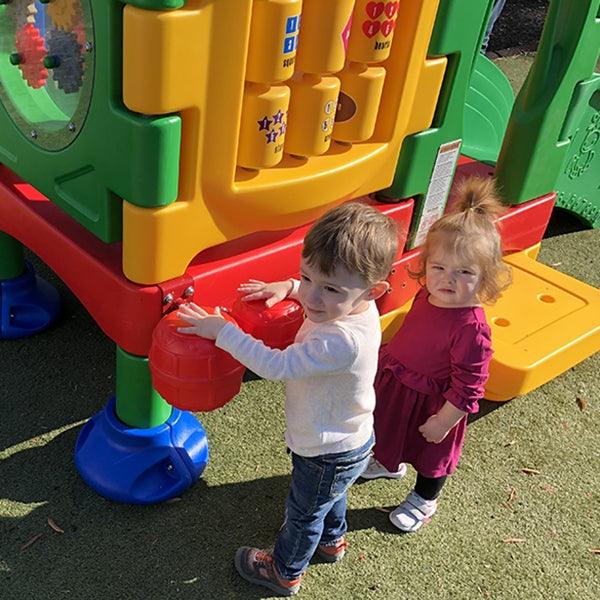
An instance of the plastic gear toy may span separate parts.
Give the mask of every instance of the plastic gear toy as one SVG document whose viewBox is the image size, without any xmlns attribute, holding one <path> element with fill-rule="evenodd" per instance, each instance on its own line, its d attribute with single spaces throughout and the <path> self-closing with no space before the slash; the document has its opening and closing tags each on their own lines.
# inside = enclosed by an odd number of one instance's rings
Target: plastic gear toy
<svg viewBox="0 0 600 600">
<path fill-rule="evenodd" d="M 52 69 L 52 76 L 54 81 L 56 81 L 59 88 L 68 94 L 77 92 L 83 83 L 84 67 L 84 57 L 82 53 L 82 47 L 77 40 L 77 34 L 74 32 L 69 32 L 59 29 L 53 27 L 47 37 L 46 42 L 48 50 L 48 56 L 56 59 L 56 65 Z"/>
<path fill-rule="evenodd" d="M 19 29 L 28 24 L 35 25 L 35 16 L 38 12 L 35 6 L 35 3 L 30 0 L 12 0 L 7 6 L 7 11 L 16 29 Z"/>
<path fill-rule="evenodd" d="M 52 26 L 68 32 L 73 30 L 76 25 L 82 18 L 82 12 L 80 0 L 50 0 L 46 6 L 46 14 L 51 17 Z"/>
<path fill-rule="evenodd" d="M 40 32 L 33 24 L 28 24 L 17 30 L 17 34 L 15 44 L 20 60 L 18 64 L 20 71 L 21 69 L 23 79 L 27 82 L 29 86 L 36 89 L 44 86 L 49 74 L 43 63 L 46 53 L 44 46 L 44 40 L 40 34 Z"/>
</svg>

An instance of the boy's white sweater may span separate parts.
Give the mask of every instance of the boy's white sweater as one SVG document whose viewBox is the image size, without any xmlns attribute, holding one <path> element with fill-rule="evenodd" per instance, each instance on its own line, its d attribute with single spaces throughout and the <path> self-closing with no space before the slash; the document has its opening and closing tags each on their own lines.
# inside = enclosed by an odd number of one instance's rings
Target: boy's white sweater
<svg viewBox="0 0 600 600">
<path fill-rule="evenodd" d="M 379 315 L 374 302 L 370 300 L 368 309 L 359 314 L 351 315 L 337 321 L 317 325 L 306 318 L 297 334 L 294 343 L 283 350 L 269 348 L 231 323 L 223 328 L 216 340 L 216 345 L 229 353 L 251 370 L 263 378 L 286 381 L 285 413 L 287 424 L 285 436 L 287 445 L 293 452 L 307 457 L 351 451 L 366 444 L 373 430 L 373 413 L 375 402 L 373 384 L 376 373 L 381 335 Z"/>
</svg>

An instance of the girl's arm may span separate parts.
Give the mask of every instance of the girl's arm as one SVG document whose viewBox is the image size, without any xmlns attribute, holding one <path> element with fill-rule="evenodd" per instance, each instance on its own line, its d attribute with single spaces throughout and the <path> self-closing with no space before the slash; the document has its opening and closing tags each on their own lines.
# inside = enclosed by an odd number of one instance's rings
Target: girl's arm
<svg viewBox="0 0 600 600">
<path fill-rule="evenodd" d="M 451 429 L 457 425 L 466 414 L 478 411 L 478 400 L 483 397 L 484 387 L 488 377 L 488 366 L 492 355 L 491 346 L 491 333 L 486 321 L 482 320 L 464 325 L 457 331 L 456 340 L 451 349 L 451 357 L 452 371 L 449 388 L 444 394 L 446 401 L 438 413 L 429 417 L 419 430 L 428 442 L 439 443 L 445 438 Z"/>
<path fill-rule="evenodd" d="M 430 416 L 424 424 L 419 427 L 419 430 L 428 443 L 439 443 L 445 438 L 452 428 L 456 426 L 467 413 L 459 409 L 449 402 L 447 400 L 438 413 Z"/>
</svg>

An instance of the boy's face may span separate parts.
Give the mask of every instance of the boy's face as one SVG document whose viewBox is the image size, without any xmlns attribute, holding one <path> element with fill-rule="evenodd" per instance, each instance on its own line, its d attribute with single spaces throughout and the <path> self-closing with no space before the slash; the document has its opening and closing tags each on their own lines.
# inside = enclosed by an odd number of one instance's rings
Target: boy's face
<svg viewBox="0 0 600 600">
<path fill-rule="evenodd" d="M 309 265 L 303 258 L 300 267 L 301 276 L 298 296 L 308 319 L 316 323 L 323 323 L 339 319 L 348 315 L 361 313 L 368 308 L 368 301 L 372 299 L 372 288 L 368 288 L 366 283 L 360 275 L 350 273 L 341 265 L 337 267 L 333 275 L 325 275 L 319 270 Z"/>
</svg>

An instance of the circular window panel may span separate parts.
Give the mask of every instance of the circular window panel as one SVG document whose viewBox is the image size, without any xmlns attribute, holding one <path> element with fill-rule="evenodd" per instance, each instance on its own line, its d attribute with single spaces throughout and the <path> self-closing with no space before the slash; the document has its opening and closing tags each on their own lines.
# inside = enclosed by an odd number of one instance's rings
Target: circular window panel
<svg viewBox="0 0 600 600">
<path fill-rule="evenodd" d="M 87 115 L 92 93 L 94 66 L 94 40 L 92 16 L 89 0 L 0 0 L 0 101 L 15 125 L 32 143 L 46 150 L 55 151 L 63 149 L 72 143 L 82 129 Z"/>
</svg>

